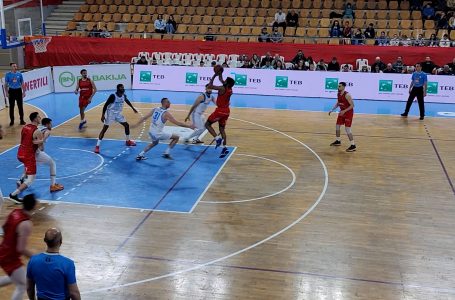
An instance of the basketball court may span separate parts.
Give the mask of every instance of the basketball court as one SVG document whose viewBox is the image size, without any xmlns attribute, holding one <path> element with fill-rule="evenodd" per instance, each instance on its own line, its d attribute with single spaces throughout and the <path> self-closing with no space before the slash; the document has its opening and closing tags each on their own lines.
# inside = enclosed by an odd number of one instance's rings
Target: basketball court
<svg viewBox="0 0 455 300">
<path fill-rule="evenodd" d="M 39 251 L 43 250 L 42 235 L 47 228 L 57 226 L 62 230 L 64 238 L 62 253 L 75 260 L 79 285 L 83 299 L 446 299 L 455 298 L 454 229 L 455 194 L 453 184 L 455 169 L 453 150 L 455 143 L 454 104 L 427 104 L 428 117 L 421 123 L 414 106 L 408 119 L 399 118 L 405 103 L 357 100 L 353 130 L 358 152 L 346 153 L 348 142 L 342 132 L 342 147 L 329 147 L 334 138 L 335 117 L 327 115 L 335 100 L 234 95 L 232 102 L 234 107 L 227 127 L 230 156 L 218 159 L 219 149 L 215 150 L 208 135 L 204 137 L 206 146 L 176 145 L 171 162 L 160 157 L 165 144 L 147 153 L 148 160 L 137 162 L 134 158 L 147 141 L 148 122 L 131 131 L 139 146 L 125 147 L 122 127 L 114 124 L 107 133 L 99 155 L 92 153 L 101 125 L 102 104 L 110 92 L 104 91 L 96 94 L 88 112 L 88 128 L 78 133 L 77 98 L 74 94 L 52 94 L 31 100 L 25 105 L 26 113 L 37 110 L 55 120 L 52 136 L 45 149 L 56 159 L 59 181 L 66 189 L 52 195 L 47 193 L 47 168 L 39 166 L 38 179 L 32 188 L 43 201 L 34 216 L 34 229 L 30 247 Z M 135 114 L 127 107 L 123 112 L 131 125 L 151 109 L 166 95 L 172 102 L 171 110 L 176 119 L 183 120 L 196 94 L 179 92 L 156 92 L 135 90 L 126 92 L 141 114 Z M 20 127 L 6 128 L 7 135 L 1 144 L 2 169 L 0 183 L 5 194 L 9 193 L 21 171 L 15 156 Z M 15 206 L 8 202 L 0 220 Z M 7 110 L 0 111 L 1 120 L 7 120 Z"/>
</svg>

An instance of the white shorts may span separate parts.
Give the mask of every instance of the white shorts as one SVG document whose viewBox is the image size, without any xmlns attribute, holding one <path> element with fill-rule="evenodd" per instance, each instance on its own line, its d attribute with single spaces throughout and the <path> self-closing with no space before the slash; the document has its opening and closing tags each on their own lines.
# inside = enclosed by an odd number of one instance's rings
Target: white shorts
<svg viewBox="0 0 455 300">
<path fill-rule="evenodd" d="M 105 114 L 105 118 L 104 125 L 110 125 L 115 121 L 121 123 L 127 122 L 124 116 L 120 113 L 116 112 L 106 112 Z"/>
<path fill-rule="evenodd" d="M 192 115 L 191 114 L 193 124 L 196 128 L 197 129 L 205 129 L 205 118 L 203 114 L 201 113 L 193 112 Z"/>
<path fill-rule="evenodd" d="M 171 133 L 159 132 L 149 132 L 149 135 L 152 141 L 152 142 L 156 142 L 163 141 L 171 139 L 172 134 Z"/>
</svg>

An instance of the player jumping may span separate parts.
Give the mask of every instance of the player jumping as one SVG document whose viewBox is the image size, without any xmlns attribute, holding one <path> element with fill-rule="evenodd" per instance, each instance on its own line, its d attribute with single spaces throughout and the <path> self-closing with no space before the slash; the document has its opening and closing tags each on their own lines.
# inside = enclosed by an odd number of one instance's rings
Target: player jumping
<svg viewBox="0 0 455 300">
<path fill-rule="evenodd" d="M 340 82 L 338 86 L 338 97 L 337 102 L 329 113 L 330 116 L 338 106 L 340 109 L 336 124 L 336 138 L 335 142 L 331 143 L 330 146 L 341 146 L 340 131 L 341 125 L 345 125 L 345 129 L 348 137 L 351 143 L 350 147 L 345 150 L 348 152 L 352 152 L 356 151 L 356 147 L 352 133 L 351 128 L 353 118 L 354 114 L 354 105 L 353 100 L 350 94 L 345 90 L 346 84 L 345 82 Z"/>
<path fill-rule="evenodd" d="M 185 120 L 185 122 L 192 120 L 192 123 L 196 128 L 192 134 L 185 139 L 185 143 L 189 143 L 190 139 L 194 139 L 193 142 L 195 144 L 204 143 L 199 138 L 202 133 L 206 130 L 205 125 L 204 114 L 208 106 L 211 102 L 215 103 L 214 97 L 212 94 L 212 90 L 208 88 L 208 84 L 206 87 L 205 93 L 201 93 L 196 99 L 191 108 Z"/>
<path fill-rule="evenodd" d="M 82 78 L 78 79 L 77 85 L 75 90 L 75 94 L 78 94 L 80 90 L 79 101 L 80 114 L 81 120 L 79 126 L 79 131 L 83 129 L 87 122 L 85 119 L 85 112 L 86 108 L 90 103 L 97 90 L 95 84 L 91 79 L 87 77 L 87 70 L 83 68 L 80 72 Z"/>
</svg>

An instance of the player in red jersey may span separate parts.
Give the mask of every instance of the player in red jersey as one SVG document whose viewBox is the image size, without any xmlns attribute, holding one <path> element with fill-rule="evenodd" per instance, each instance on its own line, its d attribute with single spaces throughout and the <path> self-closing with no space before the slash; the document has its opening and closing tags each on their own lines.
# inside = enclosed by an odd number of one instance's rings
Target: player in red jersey
<svg viewBox="0 0 455 300">
<path fill-rule="evenodd" d="M 79 126 L 79 130 L 83 129 L 87 122 L 85 119 L 85 111 L 86 107 L 90 104 L 93 97 L 97 90 L 95 84 L 91 79 L 87 77 L 87 70 L 83 68 L 80 72 L 82 77 L 78 80 L 75 92 L 76 95 L 80 90 L 79 101 L 80 114 L 81 120 Z"/>
<path fill-rule="evenodd" d="M 225 130 L 226 123 L 229 117 L 230 113 L 230 98 L 233 93 L 232 89 L 235 84 L 235 80 L 231 77 L 227 77 L 226 80 L 223 80 L 222 73 L 222 68 L 219 73 L 213 75 L 208 85 L 207 84 L 207 89 L 217 90 L 218 94 L 216 102 L 217 107 L 213 113 L 209 117 L 205 125 L 210 134 L 215 138 L 216 144 L 216 149 L 223 143 L 223 148 L 221 153 L 220 158 L 224 158 L 229 152 L 226 146 L 227 142 L 227 138 Z M 218 122 L 221 137 L 217 135 L 215 131 L 211 125 L 216 122 Z M 224 85 L 218 86 L 213 85 L 213 81 L 218 75 L 219 81 Z"/>
<path fill-rule="evenodd" d="M 0 287 L 2 287 L 13 283 L 16 287 L 11 299 L 14 300 L 22 300 L 26 291 L 26 268 L 22 263 L 20 258 L 23 255 L 30 258 L 33 254 L 30 250 L 27 249 L 27 242 L 28 238 L 31 234 L 32 228 L 31 216 L 36 206 L 37 202 L 33 194 L 25 195 L 23 202 L 23 208 L 14 210 L 9 214 L 3 227 L 4 233 L 4 237 L 2 242 L 0 245 L 0 267 L 4 270 L 7 275 L 0 277 Z"/>
<path fill-rule="evenodd" d="M 330 144 L 332 146 L 341 146 L 340 131 L 341 125 L 345 125 L 345 129 L 348 137 L 351 143 L 350 147 L 345 150 L 348 152 L 352 152 L 356 151 L 356 147 L 352 133 L 351 128 L 352 123 L 354 114 L 354 105 L 353 100 L 350 94 L 345 90 L 346 84 L 345 82 L 340 82 L 338 86 L 338 97 L 337 102 L 329 113 L 330 116 L 338 106 L 340 109 L 336 124 L 336 141 Z"/>
<path fill-rule="evenodd" d="M 31 123 L 28 124 L 23 127 L 21 133 L 21 142 L 19 146 L 17 156 L 18 160 L 24 164 L 25 172 L 26 176 L 19 186 L 14 192 L 9 195 L 9 199 L 17 203 L 21 203 L 23 201 L 19 199 L 18 194 L 23 191 L 32 184 L 36 176 L 36 152 L 39 146 L 39 145 L 43 143 L 43 137 L 42 132 L 37 128 L 41 121 L 41 118 L 38 112 L 34 112 L 30 114 L 30 119 Z"/>
</svg>

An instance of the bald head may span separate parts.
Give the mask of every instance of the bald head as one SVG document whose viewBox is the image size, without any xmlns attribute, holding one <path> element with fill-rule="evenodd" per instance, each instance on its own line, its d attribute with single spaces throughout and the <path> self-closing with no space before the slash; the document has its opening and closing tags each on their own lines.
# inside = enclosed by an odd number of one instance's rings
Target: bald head
<svg viewBox="0 0 455 300">
<path fill-rule="evenodd" d="M 50 228 L 46 231 L 45 235 L 44 240 L 48 247 L 49 248 L 59 248 L 62 242 L 62 235 L 60 231 L 56 228 Z"/>
</svg>

